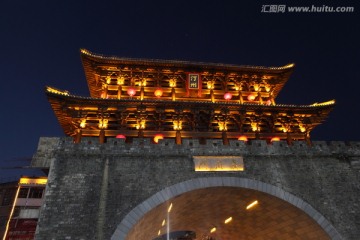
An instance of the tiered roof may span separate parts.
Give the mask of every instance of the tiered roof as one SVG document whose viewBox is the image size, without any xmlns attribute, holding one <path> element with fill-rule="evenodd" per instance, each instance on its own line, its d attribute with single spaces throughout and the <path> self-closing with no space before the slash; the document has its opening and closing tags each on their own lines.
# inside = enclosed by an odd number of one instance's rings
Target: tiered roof
<svg viewBox="0 0 360 240">
<path fill-rule="evenodd" d="M 81 50 L 81 56 L 91 97 L 81 97 L 72 95 L 68 92 L 48 87 L 46 91 L 52 107 L 66 134 L 75 137 L 76 141 L 80 141 L 80 136 L 99 136 L 102 142 L 108 137 L 122 136 L 130 139 L 134 137 L 153 137 L 159 134 L 163 137 L 175 138 L 179 144 L 182 138 L 222 138 L 226 144 L 227 138 L 258 139 L 271 139 L 275 137 L 289 141 L 309 139 L 310 131 L 325 119 L 334 106 L 334 101 L 309 105 L 290 105 L 276 104 L 275 99 L 293 71 L 294 64 L 290 64 L 283 67 L 260 67 L 180 61 L 135 59 L 112 57 L 94 54 L 86 50 Z"/>
</svg>

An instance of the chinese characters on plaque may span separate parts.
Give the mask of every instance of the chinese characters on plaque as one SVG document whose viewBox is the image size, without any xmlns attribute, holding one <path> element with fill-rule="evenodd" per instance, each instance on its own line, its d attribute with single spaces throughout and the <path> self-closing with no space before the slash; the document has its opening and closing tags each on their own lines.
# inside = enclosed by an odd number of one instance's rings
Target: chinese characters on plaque
<svg viewBox="0 0 360 240">
<path fill-rule="evenodd" d="M 195 167 L 195 171 L 243 171 L 244 169 L 244 165 L 243 158 L 239 156 L 193 156 L 194 163 Z"/>
<path fill-rule="evenodd" d="M 188 88 L 191 89 L 199 89 L 200 79 L 200 75 L 198 74 L 193 73 L 189 73 L 188 78 L 189 83 L 188 84 Z"/>
</svg>

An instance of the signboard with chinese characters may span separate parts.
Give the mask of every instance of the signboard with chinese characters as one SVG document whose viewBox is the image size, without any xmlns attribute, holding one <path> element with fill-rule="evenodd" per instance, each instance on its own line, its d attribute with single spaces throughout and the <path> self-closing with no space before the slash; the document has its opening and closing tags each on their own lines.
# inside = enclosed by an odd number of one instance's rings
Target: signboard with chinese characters
<svg viewBox="0 0 360 240">
<path fill-rule="evenodd" d="M 193 156 L 194 163 L 195 167 L 195 171 L 243 171 L 244 169 L 244 165 L 243 158 L 239 156 Z"/>
<path fill-rule="evenodd" d="M 199 89 L 200 85 L 200 74 L 196 73 L 189 73 L 188 76 L 188 88 L 191 89 Z"/>
<path fill-rule="evenodd" d="M 20 177 L 19 185 L 46 185 L 47 183 L 47 178 L 32 178 L 22 177 L 21 179 Z"/>
</svg>

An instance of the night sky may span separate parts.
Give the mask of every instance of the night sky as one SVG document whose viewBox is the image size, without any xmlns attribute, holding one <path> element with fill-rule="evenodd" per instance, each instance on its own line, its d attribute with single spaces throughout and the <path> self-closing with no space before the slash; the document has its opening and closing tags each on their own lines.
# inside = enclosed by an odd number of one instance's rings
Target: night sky
<svg viewBox="0 0 360 240">
<path fill-rule="evenodd" d="M 13 176 L 36 174 L 30 170 L 14 168 L 29 165 L 29 161 L 36 150 L 40 136 L 55 137 L 65 136 L 45 96 L 44 89 L 47 85 L 66 90 L 75 95 L 90 96 L 80 58 L 80 48 L 84 48 L 96 53 L 126 57 L 181 60 L 263 66 L 281 66 L 295 62 L 295 71 L 277 98 L 277 103 L 292 104 L 308 104 L 336 99 L 337 105 L 326 121 L 312 132 L 312 140 L 337 141 L 360 141 L 360 113 L 358 104 L 360 75 L 360 7 L 356 1 L 290 1 L 286 3 L 279 1 L 155 1 L 39 1 L 2 0 L 0 4 L 0 58 L 1 80 L 0 93 L 1 107 L 0 124 L 2 133 L 0 139 L 0 182 Z M 351 13 L 293 13 L 287 12 L 269 13 L 270 5 L 280 5 L 305 7 L 309 6 L 354 7 L 355 11 Z M 267 12 L 261 12 L 263 7 Z"/>
</svg>

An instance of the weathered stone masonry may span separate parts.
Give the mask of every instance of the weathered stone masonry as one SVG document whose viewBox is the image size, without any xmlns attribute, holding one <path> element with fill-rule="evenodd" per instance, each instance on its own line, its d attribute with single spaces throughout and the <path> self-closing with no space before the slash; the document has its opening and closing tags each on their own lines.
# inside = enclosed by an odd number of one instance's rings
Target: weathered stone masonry
<svg viewBox="0 0 360 240">
<path fill-rule="evenodd" d="M 336 230 L 329 228 L 328 233 L 334 239 L 360 239 L 360 142 L 351 142 L 346 144 L 342 142 L 313 142 L 312 147 L 301 141 L 297 141 L 290 145 L 283 141 L 273 143 L 269 146 L 266 141 L 254 140 L 249 143 L 230 140 L 230 145 L 223 145 L 221 140 L 207 140 L 206 145 L 202 145 L 196 140 L 184 139 L 182 145 L 176 145 L 173 139 L 166 139 L 157 144 L 152 144 L 149 139 L 135 139 L 131 145 L 119 139 L 108 139 L 107 143 L 101 145 L 93 138 L 83 138 L 81 143 L 74 144 L 72 138 L 41 138 L 38 149 L 32 161 L 32 167 L 50 168 L 46 197 L 38 228 L 37 239 L 110 239 L 113 235 L 122 236 L 121 229 L 117 227 L 132 210 L 155 194 L 170 186 L 194 179 L 205 179 L 234 178 L 254 180 L 261 184 L 276 187 L 295 196 L 311 206 L 327 220 Z M 192 157 L 203 155 L 236 155 L 244 157 L 245 171 L 241 172 L 195 172 Z"/>
</svg>

